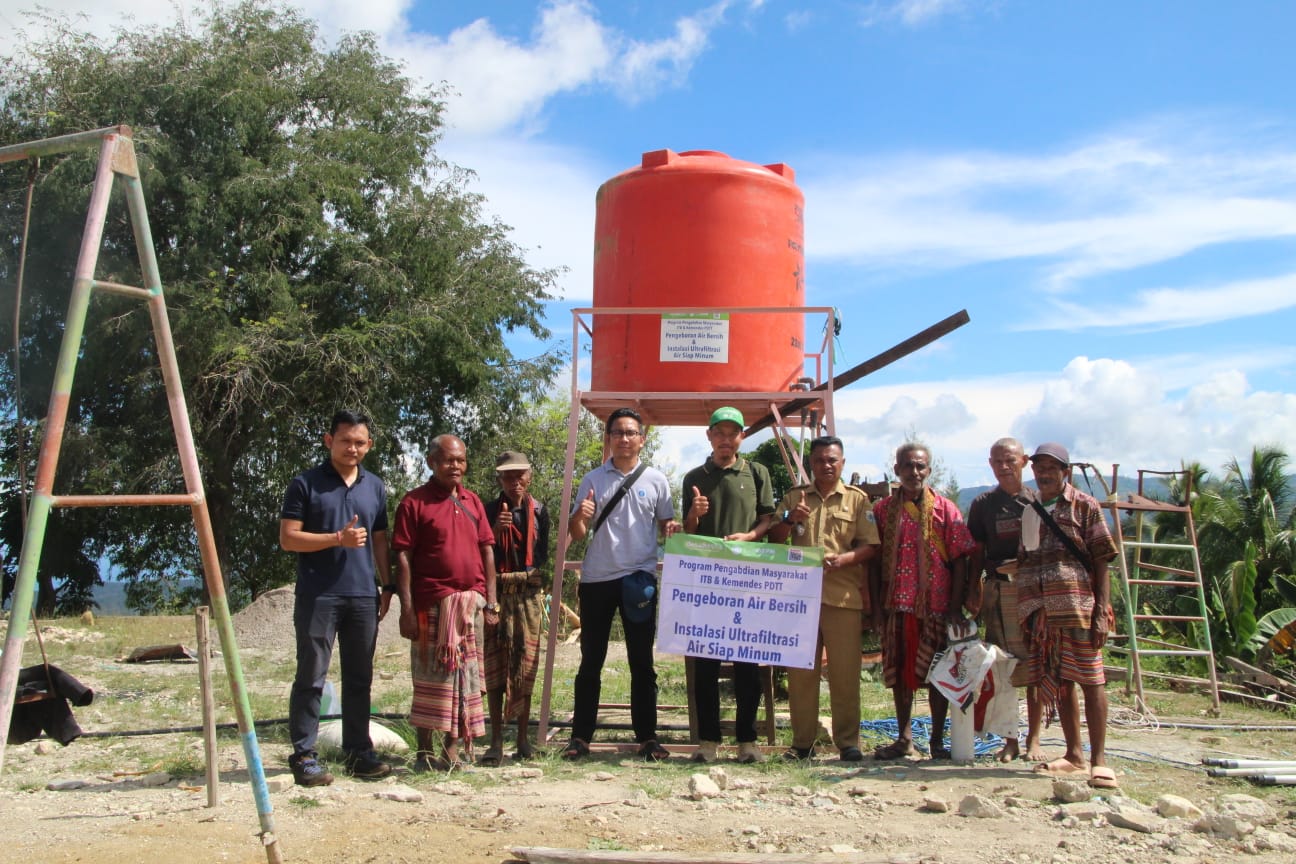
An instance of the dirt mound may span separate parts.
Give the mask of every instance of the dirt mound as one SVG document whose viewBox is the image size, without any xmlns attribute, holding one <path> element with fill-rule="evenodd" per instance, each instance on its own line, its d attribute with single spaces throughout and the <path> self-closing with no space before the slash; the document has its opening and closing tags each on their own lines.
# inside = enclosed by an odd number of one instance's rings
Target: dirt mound
<svg viewBox="0 0 1296 864">
<path fill-rule="evenodd" d="M 266 592 L 242 610 L 231 616 L 239 648 L 284 652 L 291 656 L 295 653 L 295 639 L 293 619 L 295 588 L 289 585 Z M 399 635 L 398 619 L 399 601 L 394 599 L 390 613 L 380 622 L 378 639 L 379 645 L 387 647 L 405 642 Z"/>
</svg>

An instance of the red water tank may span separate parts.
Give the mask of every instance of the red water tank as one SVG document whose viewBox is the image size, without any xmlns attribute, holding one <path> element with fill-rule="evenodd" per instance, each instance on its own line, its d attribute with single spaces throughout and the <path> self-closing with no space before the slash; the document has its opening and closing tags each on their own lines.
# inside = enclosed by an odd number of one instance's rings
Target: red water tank
<svg viewBox="0 0 1296 864">
<path fill-rule="evenodd" d="M 790 167 L 780 164 L 764 166 L 734 159 L 716 151 L 645 152 L 641 164 L 606 181 L 597 192 L 594 256 L 593 307 L 799 307 L 804 305 L 803 198 Z M 592 342 L 592 389 L 597 391 L 782 392 L 803 375 L 803 313 L 718 313 L 704 316 L 612 315 L 595 313 Z"/>
</svg>

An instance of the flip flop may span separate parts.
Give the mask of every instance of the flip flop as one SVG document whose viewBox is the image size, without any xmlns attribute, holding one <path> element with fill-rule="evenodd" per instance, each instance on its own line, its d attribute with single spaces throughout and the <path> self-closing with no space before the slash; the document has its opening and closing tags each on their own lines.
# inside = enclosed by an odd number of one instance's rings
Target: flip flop
<svg viewBox="0 0 1296 864">
<path fill-rule="evenodd" d="M 490 747 L 480 758 L 478 764 L 484 767 L 499 767 L 503 758 L 502 749 L 498 747 Z"/>
<path fill-rule="evenodd" d="M 1091 788 L 1112 790 L 1120 788 L 1115 773 L 1112 769 L 1106 766 L 1093 766 L 1091 769 L 1088 784 Z"/>
<path fill-rule="evenodd" d="M 1065 776 L 1079 773 L 1083 774 L 1086 770 L 1084 766 L 1077 766 L 1064 757 L 1060 757 L 1049 762 L 1036 765 L 1034 769 L 1035 773 L 1053 776 Z"/>
<path fill-rule="evenodd" d="M 930 752 L 929 757 L 933 760 L 952 760 L 951 750 L 943 745 L 935 745 L 930 747 Z"/>
<path fill-rule="evenodd" d="M 894 761 L 918 754 L 911 741 L 902 741 L 898 740 L 886 745 L 876 747 L 873 754 L 874 761 Z"/>
</svg>

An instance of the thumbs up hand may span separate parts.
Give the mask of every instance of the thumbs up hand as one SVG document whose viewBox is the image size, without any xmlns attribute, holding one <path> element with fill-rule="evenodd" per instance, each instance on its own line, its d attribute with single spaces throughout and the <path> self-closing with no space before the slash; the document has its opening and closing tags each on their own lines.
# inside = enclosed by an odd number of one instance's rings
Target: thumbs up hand
<svg viewBox="0 0 1296 864">
<path fill-rule="evenodd" d="M 502 501 L 496 519 L 494 526 L 497 538 L 502 538 L 513 526 L 513 517 L 508 505 L 507 501 Z"/>
<path fill-rule="evenodd" d="M 698 487 L 692 486 L 692 499 L 688 516 L 695 520 L 699 519 L 704 516 L 709 512 L 709 500 L 706 496 L 702 495 Z"/>
<path fill-rule="evenodd" d="M 583 521 L 587 521 L 593 518 L 595 511 L 595 492 L 591 487 L 586 498 L 581 503 L 579 510 L 580 517 Z"/>
<path fill-rule="evenodd" d="M 338 532 L 338 540 L 340 546 L 352 548 L 360 548 L 365 546 L 367 542 L 367 530 L 363 527 L 358 527 L 359 515 L 355 514 L 345 528 Z"/>
</svg>

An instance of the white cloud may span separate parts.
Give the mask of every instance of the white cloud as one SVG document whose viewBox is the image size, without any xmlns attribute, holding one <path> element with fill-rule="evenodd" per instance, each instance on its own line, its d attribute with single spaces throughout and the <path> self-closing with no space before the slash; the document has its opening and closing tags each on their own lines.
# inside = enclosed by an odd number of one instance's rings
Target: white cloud
<svg viewBox="0 0 1296 864">
<path fill-rule="evenodd" d="M 601 182 L 627 166 L 602 166 L 595 155 L 566 148 L 546 146 L 538 142 L 500 138 L 464 140 L 450 138 L 440 149 L 440 155 L 453 162 L 472 166 L 475 176 L 470 187 L 485 196 L 485 210 L 513 227 L 509 237 L 525 250 L 528 263 L 539 268 L 565 268 L 558 281 L 559 299 L 580 302 L 592 298 L 592 276 L 595 191 Z M 558 322 L 558 337 L 568 338 L 567 321 Z"/>
<path fill-rule="evenodd" d="M 1030 448 L 1050 439 L 1065 443 L 1075 460 L 1095 463 L 1110 477 L 1110 464 L 1120 464 L 1126 477 L 1139 468 L 1173 471 L 1183 459 L 1199 460 L 1214 472 L 1232 457 L 1244 458 L 1254 445 L 1277 444 L 1296 456 L 1296 394 L 1252 390 L 1246 374 L 1296 363 L 1296 346 L 1278 350 L 1207 357 L 1171 355 L 1133 361 L 1076 357 L 1060 370 L 989 377 L 919 381 L 871 387 L 854 386 L 836 393 L 837 433 L 845 442 L 847 469 L 874 481 L 891 472 L 894 450 L 911 433 L 925 441 L 965 488 L 994 482 L 986 461 L 990 444 L 1006 434 L 1020 438 Z M 658 462 L 686 470 L 702 462 L 709 450 L 698 428 L 662 428 Z M 748 448 L 767 437 L 764 432 L 747 443 Z"/>
<path fill-rule="evenodd" d="M 543 5 L 529 42 L 501 37 L 484 17 L 443 37 L 410 32 L 402 27 L 385 34 L 384 47 L 407 62 L 409 71 L 430 83 L 447 81 L 452 91 L 447 100 L 449 122 L 459 131 L 475 135 L 494 133 L 522 124 L 536 122 L 545 103 L 558 94 L 586 88 L 607 87 L 631 103 L 652 96 L 663 87 L 681 85 L 734 2 L 723 0 L 675 20 L 671 35 L 649 40 L 634 39 L 600 22 L 594 7 L 584 0 L 554 0 Z M 761 2 L 748 2 L 748 8 L 759 9 Z"/>
<path fill-rule="evenodd" d="M 905 26 L 912 27 L 922 26 L 947 15 L 966 11 L 970 0 L 890 0 L 890 2 L 873 2 L 864 8 L 862 18 L 863 26 L 869 26 L 890 21 L 898 21 Z"/>
<path fill-rule="evenodd" d="M 482 17 L 444 37 L 402 30 L 385 34 L 384 48 L 407 62 L 407 71 L 429 83 L 446 81 L 453 91 L 447 100 L 449 121 L 460 131 L 477 134 L 498 130 L 534 117 L 548 99 L 561 92 L 572 91 L 597 79 L 613 60 L 615 35 L 598 22 L 591 6 L 578 0 L 545 5 L 527 44 L 498 35 L 490 21 Z"/>
<path fill-rule="evenodd" d="M 1060 300 L 1052 301 L 1053 311 L 1019 328 L 1037 330 L 1068 330 L 1095 327 L 1126 327 L 1146 330 L 1198 325 L 1272 313 L 1296 307 L 1296 273 L 1268 279 L 1243 281 L 1205 288 L 1159 288 L 1140 291 L 1121 305 L 1097 307 Z"/>
<path fill-rule="evenodd" d="M 809 153 L 796 160 L 811 167 L 801 172 L 800 182 L 807 199 L 807 251 L 810 256 L 875 268 L 946 269 L 977 262 L 1039 259 L 1038 283 L 1062 294 L 1084 279 L 1167 261 L 1207 247 L 1244 241 L 1284 240 L 1296 236 L 1296 164 L 1289 135 L 1265 138 L 1243 128 L 1233 140 L 1179 134 L 1182 124 L 1168 122 L 1129 134 L 1083 143 L 1061 153 L 1017 156 L 988 153 L 912 155 L 860 158 Z"/>
</svg>

